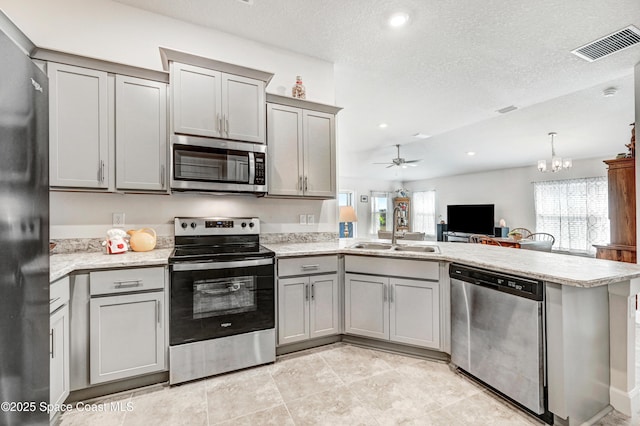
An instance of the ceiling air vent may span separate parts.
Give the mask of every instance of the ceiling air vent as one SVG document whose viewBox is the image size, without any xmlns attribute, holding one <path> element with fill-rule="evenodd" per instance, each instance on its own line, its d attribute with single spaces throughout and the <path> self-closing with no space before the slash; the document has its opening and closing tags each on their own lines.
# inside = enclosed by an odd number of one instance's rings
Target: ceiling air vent
<svg viewBox="0 0 640 426">
<path fill-rule="evenodd" d="M 640 29 L 632 25 L 627 27 L 576 49 L 571 52 L 577 56 L 590 62 L 600 59 L 618 51 L 620 51 L 636 44 L 640 43 Z"/>
</svg>

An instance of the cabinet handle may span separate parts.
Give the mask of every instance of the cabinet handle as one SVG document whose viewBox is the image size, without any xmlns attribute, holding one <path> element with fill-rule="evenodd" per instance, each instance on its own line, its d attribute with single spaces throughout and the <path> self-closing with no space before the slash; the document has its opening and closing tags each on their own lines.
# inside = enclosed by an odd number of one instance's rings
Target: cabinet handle
<svg viewBox="0 0 640 426">
<path fill-rule="evenodd" d="M 54 303 L 60 299 L 60 297 L 57 297 L 53 299 L 50 299 L 50 305 Z"/>
<path fill-rule="evenodd" d="M 388 300 L 388 296 L 387 291 L 388 291 L 387 286 L 386 284 L 383 284 L 383 301 L 387 302 L 386 301 Z"/>
<path fill-rule="evenodd" d="M 160 182 L 162 187 L 165 187 L 165 165 L 161 165 L 160 168 Z"/>
<path fill-rule="evenodd" d="M 303 178 L 301 175 L 299 178 L 299 190 L 302 191 L 303 189 Z"/>
<path fill-rule="evenodd" d="M 301 268 L 303 270 L 315 270 L 319 268 L 319 264 L 310 264 L 308 265 L 302 265 Z"/>
<path fill-rule="evenodd" d="M 104 161 L 101 160 L 101 181 L 103 184 L 105 179 L 104 168 Z"/>
<path fill-rule="evenodd" d="M 160 301 L 156 301 L 157 317 L 157 321 L 159 325 L 161 322 L 161 310 Z"/>
<path fill-rule="evenodd" d="M 129 288 L 142 286 L 142 281 L 140 280 L 130 280 L 128 281 L 118 281 L 114 282 L 115 286 L 116 289 Z"/>
<path fill-rule="evenodd" d="M 389 299 L 390 303 L 394 303 L 394 288 L 390 283 L 389 288 Z"/>
<path fill-rule="evenodd" d="M 225 131 L 227 135 L 227 138 L 229 135 L 229 121 L 227 116 L 225 114 Z"/>
<path fill-rule="evenodd" d="M 51 342 L 50 349 L 50 353 L 51 359 L 53 359 L 55 358 L 54 341 L 55 341 L 54 336 L 55 329 L 51 329 L 50 334 L 50 340 L 51 338 L 50 344 Z"/>
<path fill-rule="evenodd" d="M 216 129 L 218 132 L 218 133 L 222 134 L 222 121 L 219 113 L 217 113 L 216 116 Z"/>
<path fill-rule="evenodd" d="M 306 175 L 304 178 L 304 191 L 307 191 L 308 189 L 308 178 Z"/>
<path fill-rule="evenodd" d="M 313 282 L 311 285 L 311 298 L 313 301 L 315 296 L 315 292 L 314 289 L 315 285 Z"/>
<path fill-rule="evenodd" d="M 308 288 L 308 284 L 305 284 L 305 300 L 309 300 Z"/>
<path fill-rule="evenodd" d="M 97 176 L 97 180 L 98 182 L 102 182 L 102 171 L 101 162 L 99 159 L 98 165 Z"/>
</svg>

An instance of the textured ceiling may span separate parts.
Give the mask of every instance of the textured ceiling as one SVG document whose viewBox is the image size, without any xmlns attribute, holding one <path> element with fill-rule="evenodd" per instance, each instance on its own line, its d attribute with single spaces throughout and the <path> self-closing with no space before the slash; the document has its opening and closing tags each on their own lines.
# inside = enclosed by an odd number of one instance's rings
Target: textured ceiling
<svg viewBox="0 0 640 426">
<path fill-rule="evenodd" d="M 344 108 L 338 119 L 340 176 L 410 180 L 532 164 L 539 158 L 551 156 L 547 132 L 557 131 L 556 148 L 559 155 L 581 158 L 606 157 L 624 151 L 630 136 L 629 125 L 634 119 L 633 66 L 640 61 L 640 45 L 592 63 L 577 58 L 569 51 L 631 24 L 640 27 L 640 1 L 636 0 L 463 0 L 454 2 L 438 0 L 254 0 L 253 6 L 234 0 L 118 0 L 129 5 L 330 61 L 335 64 L 336 104 Z M 425 159 L 418 167 L 398 170 L 370 163 L 388 161 L 394 156 L 396 143 L 402 144 L 402 157 Z M 384 24 L 390 13 L 400 10 L 410 13 L 410 25 L 401 29 L 391 29 Z M 610 86 L 619 88 L 617 95 L 606 99 L 601 91 Z M 512 104 L 519 109 L 502 116 L 495 111 Z M 419 131 L 433 136 L 419 141 L 411 136 Z M 464 154 L 470 149 L 478 153 L 474 158 Z M 377 127 L 382 121 L 389 125 L 385 130 Z M 314 87 L 307 87 L 311 99 Z"/>
</svg>

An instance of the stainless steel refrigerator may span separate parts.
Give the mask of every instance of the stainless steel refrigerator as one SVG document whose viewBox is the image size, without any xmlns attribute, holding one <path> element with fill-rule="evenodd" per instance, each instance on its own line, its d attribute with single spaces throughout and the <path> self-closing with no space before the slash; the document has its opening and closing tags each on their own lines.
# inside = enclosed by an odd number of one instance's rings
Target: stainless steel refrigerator
<svg viewBox="0 0 640 426">
<path fill-rule="evenodd" d="M 7 35 L 6 20 L 0 19 L 0 116 L 0 404 L 0 425 L 16 425 L 49 424 L 49 415 L 40 405 L 49 401 L 49 249 L 48 134 L 48 88 L 47 77 Z"/>
</svg>

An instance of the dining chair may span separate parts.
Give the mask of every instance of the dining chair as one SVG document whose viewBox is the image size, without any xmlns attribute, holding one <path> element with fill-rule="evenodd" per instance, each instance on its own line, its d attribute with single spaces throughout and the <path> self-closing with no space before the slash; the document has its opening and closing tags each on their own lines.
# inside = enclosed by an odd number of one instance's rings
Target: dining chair
<svg viewBox="0 0 640 426">
<path fill-rule="evenodd" d="M 534 233 L 531 232 L 531 231 L 525 228 L 519 227 L 520 228 L 515 228 L 510 231 L 509 234 L 514 234 L 518 233 L 522 235 L 522 238 L 527 238 Z"/>
<path fill-rule="evenodd" d="M 486 235 L 480 234 L 473 234 L 469 236 L 469 243 L 481 244 L 480 243 L 482 242 L 482 239 L 487 237 Z"/>
<path fill-rule="evenodd" d="M 552 234 L 546 233 L 540 232 L 542 233 L 534 233 L 530 235 L 527 238 L 520 240 L 520 248 L 541 251 L 551 251 L 552 247 L 555 242 L 555 238 Z"/>
<path fill-rule="evenodd" d="M 473 234 L 469 236 L 469 242 L 472 243 L 490 245 L 494 245 L 501 246 L 501 243 L 493 238 L 487 235 L 479 234 Z"/>
</svg>

